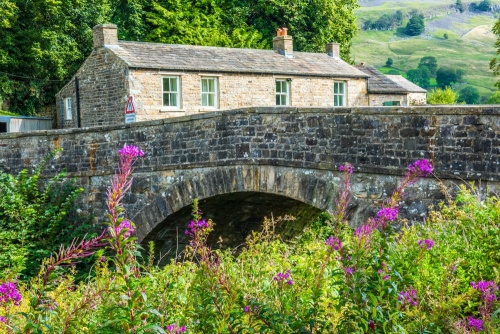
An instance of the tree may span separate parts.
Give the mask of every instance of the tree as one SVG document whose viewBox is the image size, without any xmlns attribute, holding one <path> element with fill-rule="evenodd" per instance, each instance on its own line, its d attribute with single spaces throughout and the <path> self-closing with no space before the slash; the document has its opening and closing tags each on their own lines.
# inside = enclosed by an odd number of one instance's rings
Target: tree
<svg viewBox="0 0 500 334">
<path fill-rule="evenodd" d="M 456 104 L 458 98 L 457 93 L 453 91 L 450 87 L 446 87 L 445 89 L 434 89 L 428 94 L 427 99 L 427 103 L 430 104 Z"/>
<path fill-rule="evenodd" d="M 459 95 L 458 102 L 462 103 L 463 101 L 467 104 L 478 104 L 480 99 L 480 96 L 478 91 L 477 88 L 471 86 L 467 86 L 460 90 Z"/>
<path fill-rule="evenodd" d="M 465 9 L 463 4 L 461 0 L 456 0 L 456 2 L 455 6 L 457 10 L 459 10 L 460 13 L 463 13 Z"/>
<path fill-rule="evenodd" d="M 420 59 L 418 66 L 419 68 L 423 67 L 427 67 L 432 77 L 435 77 L 437 72 L 438 66 L 436 58 L 432 56 L 425 56 Z"/>
<path fill-rule="evenodd" d="M 386 67 L 391 67 L 393 65 L 393 61 L 392 58 L 388 58 L 386 62 Z"/>
<path fill-rule="evenodd" d="M 476 7 L 477 10 L 484 11 L 488 12 L 491 11 L 491 1 L 489 0 L 484 0 L 480 2 Z"/>
<path fill-rule="evenodd" d="M 443 36 L 443 37 L 446 41 L 449 37 L 447 33 L 444 33 Z"/>
<path fill-rule="evenodd" d="M 410 19 L 408 23 L 407 24 L 405 31 L 407 35 L 412 36 L 417 36 L 421 34 L 425 29 L 424 19 L 422 15 L 420 14 L 414 14 Z"/>
<path fill-rule="evenodd" d="M 0 13 L 3 29 L 0 29 L 0 72 L 5 73 L 0 78 L 0 93 L 4 99 L 8 100 L 12 111 L 25 115 L 35 114 L 43 106 L 54 102 L 54 95 L 65 82 L 74 74 L 85 58 L 92 51 L 92 28 L 95 24 L 109 21 L 110 7 L 109 1 L 92 0 L 84 2 L 79 0 L 55 1 L 35 0 L 29 1 L 11 0 L 2 2 Z M 6 26 L 2 16 L 5 12 L 10 15 Z M 4 7 L 4 2 L 10 6 Z"/>
<path fill-rule="evenodd" d="M 299 51 L 324 52 L 325 44 L 334 41 L 341 44 L 341 55 L 344 60 L 351 61 L 350 50 L 351 41 L 357 32 L 356 19 L 353 11 L 359 7 L 356 0 L 298 0 L 294 1 L 286 0 L 233 0 L 227 1 L 223 9 L 225 14 L 224 19 L 229 22 L 229 27 L 238 28 L 240 23 L 244 23 L 252 27 L 261 33 L 264 41 L 268 44 L 276 34 L 276 28 L 286 26 L 293 36 L 295 49 Z"/>
<path fill-rule="evenodd" d="M 416 69 L 412 69 L 407 72 L 407 78 L 412 82 L 422 87 L 426 88 L 430 86 L 430 73 L 427 67 L 424 66 Z"/>
<path fill-rule="evenodd" d="M 440 67 L 436 74 L 436 78 L 437 86 L 441 88 L 443 88 L 452 84 L 458 81 L 457 76 L 455 69 L 447 67 Z"/>
<path fill-rule="evenodd" d="M 486 103 L 491 104 L 500 104 L 500 91 L 496 91 L 490 96 L 486 102 Z"/>
</svg>

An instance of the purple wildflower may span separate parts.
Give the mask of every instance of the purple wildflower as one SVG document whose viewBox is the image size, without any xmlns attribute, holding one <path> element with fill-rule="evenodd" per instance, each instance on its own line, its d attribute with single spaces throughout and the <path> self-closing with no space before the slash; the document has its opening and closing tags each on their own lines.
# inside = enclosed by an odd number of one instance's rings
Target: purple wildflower
<svg viewBox="0 0 500 334">
<path fill-rule="evenodd" d="M 422 177 L 426 177 L 432 173 L 433 169 L 432 165 L 430 163 L 427 159 L 421 159 L 423 160 L 418 160 L 408 166 L 408 168 L 410 172 L 415 173 Z"/>
<path fill-rule="evenodd" d="M 473 328 L 478 332 L 482 330 L 483 320 L 479 319 L 476 319 L 470 316 L 466 319 L 468 319 L 468 323 L 469 327 Z"/>
<path fill-rule="evenodd" d="M 185 232 L 186 235 L 190 235 L 192 237 L 199 232 L 207 228 L 209 228 L 209 223 L 205 220 L 203 219 L 198 221 L 194 220 L 190 220 L 192 221 L 188 224 L 188 228 Z"/>
<path fill-rule="evenodd" d="M 355 236 L 361 239 L 362 238 L 369 235 L 373 232 L 373 228 L 371 224 L 366 224 L 357 228 L 354 233 Z"/>
<path fill-rule="evenodd" d="M 9 303 L 7 302 L 12 302 L 17 306 L 19 305 L 22 298 L 14 282 L 7 282 L 0 285 L 0 304 Z"/>
<path fill-rule="evenodd" d="M 391 277 L 389 275 L 385 275 L 383 278 L 384 281 L 386 281 Z"/>
<path fill-rule="evenodd" d="M 408 305 L 410 304 L 414 306 L 417 306 L 417 294 L 415 289 L 410 289 L 410 288 L 403 291 L 399 292 L 398 300 L 402 302 L 404 305 Z"/>
<path fill-rule="evenodd" d="M 279 283 L 285 281 L 286 284 L 291 285 L 293 284 L 293 280 L 291 279 L 290 270 L 285 271 L 287 272 L 280 272 L 273 277 L 273 280 Z"/>
<path fill-rule="evenodd" d="M 175 324 L 171 324 L 166 327 L 167 332 L 171 334 L 177 334 L 184 333 L 186 332 L 186 328 L 185 326 L 179 327 L 179 326 Z"/>
<path fill-rule="evenodd" d="M 429 251 L 430 250 L 432 249 L 434 245 L 434 241 L 430 239 L 422 239 L 424 240 L 419 240 L 418 243 L 419 247 L 422 248 L 426 247 Z"/>
<path fill-rule="evenodd" d="M 124 230 L 126 231 L 123 234 L 123 235 L 125 239 L 131 236 L 131 235 L 134 231 L 134 229 L 130 222 L 127 220 L 123 220 L 120 224 L 116 229 L 116 233 L 119 234 Z"/>
<path fill-rule="evenodd" d="M 141 150 L 136 146 L 131 145 L 127 145 L 125 144 L 123 148 L 118 151 L 118 153 L 122 156 L 126 156 L 131 158 L 140 157 L 144 156 L 144 152 Z"/>
<path fill-rule="evenodd" d="M 102 256 L 100 259 L 101 262 L 105 262 L 106 260 L 106 256 Z"/>
<path fill-rule="evenodd" d="M 244 307 L 244 312 L 247 313 L 249 312 L 249 306 L 248 305 Z"/>
<path fill-rule="evenodd" d="M 349 267 L 345 269 L 345 273 L 351 275 L 353 275 L 353 270 L 354 272 L 353 268 Z"/>
<path fill-rule="evenodd" d="M 377 217 L 391 221 L 395 220 L 397 216 L 399 211 L 398 208 L 392 207 L 385 207 L 387 208 L 383 208 L 377 213 Z"/>
<path fill-rule="evenodd" d="M 5 317 L 1 316 L 0 317 L 0 322 L 6 323 L 7 321 L 7 319 Z"/>
<path fill-rule="evenodd" d="M 472 282 L 470 282 L 471 287 L 475 289 L 480 291 L 482 293 L 482 297 L 485 302 L 490 303 L 497 300 L 497 296 L 496 293 L 499 289 L 498 285 L 495 282 L 491 281 L 479 281 L 478 283 Z"/>
<path fill-rule="evenodd" d="M 332 236 L 331 236 L 325 241 L 325 245 L 332 247 L 333 249 L 337 251 L 341 249 L 342 247 L 342 243 L 340 239 L 339 238 L 335 238 Z"/>
<path fill-rule="evenodd" d="M 351 164 L 347 163 L 344 163 L 346 164 L 340 166 L 339 169 L 339 171 L 346 172 L 349 174 L 352 174 L 353 172 L 353 168 Z"/>
</svg>

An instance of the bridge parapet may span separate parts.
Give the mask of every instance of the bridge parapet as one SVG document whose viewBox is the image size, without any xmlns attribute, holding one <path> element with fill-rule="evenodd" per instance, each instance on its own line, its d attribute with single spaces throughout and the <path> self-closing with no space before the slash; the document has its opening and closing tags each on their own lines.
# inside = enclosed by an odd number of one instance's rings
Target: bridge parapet
<svg viewBox="0 0 500 334">
<path fill-rule="evenodd" d="M 113 126 L 0 135 L 0 169 L 12 172 L 38 164 L 48 152 L 60 147 L 65 150 L 43 171 L 47 177 L 65 168 L 70 176 L 77 177 L 86 190 L 82 205 L 85 210 L 98 216 L 102 214 L 106 187 L 116 168 L 117 150 L 126 143 L 138 145 L 146 153 L 136 166 L 136 179 L 127 203 L 129 211 L 139 219 L 138 224 L 144 224 L 141 235 L 146 236 L 160 221 L 196 196 L 209 197 L 233 191 L 255 191 L 270 192 L 297 199 L 322 209 L 328 208 L 327 202 L 333 198 L 333 188 L 318 195 L 320 187 L 306 187 L 308 182 L 318 184 L 326 181 L 325 174 L 335 179 L 337 167 L 345 162 L 351 162 L 364 185 L 355 189 L 360 198 L 390 193 L 391 187 L 387 181 L 401 175 L 407 165 L 418 159 L 427 158 L 433 162 L 436 176 L 443 179 L 479 180 L 495 189 L 500 181 L 500 106 L 417 106 L 413 107 L 307 108 L 251 108 L 207 113 L 177 118 Z M 229 175 L 238 171 L 258 171 L 260 167 L 267 170 L 259 175 L 274 175 L 272 182 L 276 183 L 281 172 L 289 171 L 288 179 L 296 178 L 297 187 L 287 180 L 286 186 L 291 189 L 273 190 L 265 185 L 261 177 L 219 179 L 225 182 L 244 182 L 241 187 L 210 184 L 217 181 L 216 174 Z M 430 185 L 420 195 L 438 197 L 437 185 Z M 209 181 L 198 182 L 195 177 L 201 172 Z M 173 196 L 173 201 L 160 199 L 163 193 Z M 418 196 L 409 195 L 414 205 Z M 202 186 L 211 189 L 201 191 Z M 300 195 L 292 191 L 307 193 Z M 145 210 L 148 205 L 155 208 Z"/>
</svg>

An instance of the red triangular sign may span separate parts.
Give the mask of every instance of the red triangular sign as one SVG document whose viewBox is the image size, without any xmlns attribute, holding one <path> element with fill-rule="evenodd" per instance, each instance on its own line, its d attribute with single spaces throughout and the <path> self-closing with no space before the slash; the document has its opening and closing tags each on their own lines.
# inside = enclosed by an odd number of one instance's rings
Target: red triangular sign
<svg viewBox="0 0 500 334">
<path fill-rule="evenodd" d="M 133 101 L 133 96 L 129 96 L 128 99 L 126 108 L 125 113 L 128 114 L 135 113 L 135 107 Z"/>
</svg>

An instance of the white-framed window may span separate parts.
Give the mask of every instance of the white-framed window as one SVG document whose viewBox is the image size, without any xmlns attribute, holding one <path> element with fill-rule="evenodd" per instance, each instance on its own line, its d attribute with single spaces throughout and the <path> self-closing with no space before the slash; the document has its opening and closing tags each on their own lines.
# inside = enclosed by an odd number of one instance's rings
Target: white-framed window
<svg viewBox="0 0 500 334">
<path fill-rule="evenodd" d="M 346 85 L 344 81 L 335 81 L 334 84 L 334 106 L 346 106 Z"/>
<path fill-rule="evenodd" d="M 162 103 L 164 107 L 180 108 L 180 76 L 169 76 L 162 78 L 162 98 L 163 102 Z"/>
<path fill-rule="evenodd" d="M 277 79 L 276 82 L 276 105 L 279 106 L 285 106 L 290 105 L 290 81 L 286 79 Z"/>
<path fill-rule="evenodd" d="M 218 108 L 218 78 L 214 77 L 201 77 L 201 103 L 202 107 L 213 108 Z"/>
<path fill-rule="evenodd" d="M 70 97 L 66 97 L 64 101 L 65 101 L 65 119 L 68 120 L 72 120 L 72 98 Z"/>
</svg>

